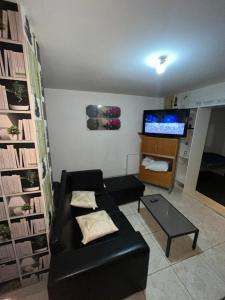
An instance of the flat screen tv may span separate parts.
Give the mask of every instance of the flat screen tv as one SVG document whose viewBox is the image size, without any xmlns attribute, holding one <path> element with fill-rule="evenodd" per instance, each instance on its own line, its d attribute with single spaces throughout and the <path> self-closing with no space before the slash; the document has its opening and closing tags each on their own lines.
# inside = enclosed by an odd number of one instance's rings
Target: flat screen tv
<svg viewBox="0 0 225 300">
<path fill-rule="evenodd" d="M 143 134 L 152 136 L 167 137 L 186 137 L 188 125 L 189 111 L 188 109 L 171 109 L 167 110 L 145 110 L 143 117 Z"/>
</svg>

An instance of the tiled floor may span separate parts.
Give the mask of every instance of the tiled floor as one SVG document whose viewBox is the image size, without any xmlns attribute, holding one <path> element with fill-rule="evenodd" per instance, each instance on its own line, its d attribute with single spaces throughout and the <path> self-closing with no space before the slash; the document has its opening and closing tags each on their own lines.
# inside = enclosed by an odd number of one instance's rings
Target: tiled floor
<svg viewBox="0 0 225 300">
<path fill-rule="evenodd" d="M 225 296 L 225 219 L 198 201 L 186 195 L 182 195 L 181 190 L 177 188 L 170 194 L 165 190 L 159 188 L 146 186 L 146 195 L 154 193 L 161 193 L 180 211 L 192 221 L 200 230 L 197 249 L 193 252 L 192 247 L 192 236 L 188 236 L 177 238 L 172 242 L 171 251 L 169 259 L 166 258 L 164 253 L 166 242 L 166 236 L 143 206 L 139 215 L 137 212 L 137 204 L 133 203 L 127 204 L 120 207 L 131 223 L 136 230 L 140 231 L 151 249 L 150 256 L 148 280 L 146 291 L 133 295 L 125 300 L 219 300 Z M 31 286 L 6 295 L 0 299 L 25 300 L 48 300 L 45 282 Z"/>
</svg>

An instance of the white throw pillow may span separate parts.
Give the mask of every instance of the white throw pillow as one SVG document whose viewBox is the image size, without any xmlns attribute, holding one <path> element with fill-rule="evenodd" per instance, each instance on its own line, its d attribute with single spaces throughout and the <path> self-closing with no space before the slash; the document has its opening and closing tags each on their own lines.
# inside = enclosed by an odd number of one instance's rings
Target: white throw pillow
<svg viewBox="0 0 225 300">
<path fill-rule="evenodd" d="M 169 167 L 169 166 L 168 162 L 164 161 L 154 161 L 152 162 L 146 166 L 145 165 L 145 169 L 148 169 L 153 171 L 164 172 L 168 171 Z"/>
<path fill-rule="evenodd" d="M 95 196 L 95 192 L 91 191 L 73 191 L 72 194 L 72 199 L 70 204 L 73 206 L 78 207 L 86 208 L 90 208 L 94 209 L 98 207 L 97 206 Z"/>
<path fill-rule="evenodd" d="M 145 157 L 142 161 L 142 165 L 146 167 L 147 166 L 153 162 L 154 162 L 154 159 L 150 157 Z"/>
<path fill-rule="evenodd" d="M 106 212 L 107 211 L 101 210 L 103 211 L 100 211 L 81 216 L 77 217 L 76 218 L 77 221 L 80 227 L 83 237 L 82 244 L 86 244 L 89 242 L 104 236 L 115 232 L 119 230 L 118 229 L 113 222 L 109 216 Z"/>
</svg>

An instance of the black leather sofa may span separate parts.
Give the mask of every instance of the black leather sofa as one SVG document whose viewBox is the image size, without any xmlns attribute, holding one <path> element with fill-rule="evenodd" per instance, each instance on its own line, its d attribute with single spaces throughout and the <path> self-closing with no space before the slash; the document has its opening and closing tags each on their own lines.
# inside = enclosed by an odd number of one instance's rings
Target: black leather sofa
<svg viewBox="0 0 225 300">
<path fill-rule="evenodd" d="M 61 179 L 60 189 L 57 201 L 55 215 L 50 237 L 50 243 L 52 254 L 49 273 L 48 286 L 49 300 L 75 300 L 115 300 L 123 299 L 134 293 L 145 289 L 147 280 L 149 255 L 150 250 L 140 233 L 135 231 L 126 218 L 116 205 L 111 197 L 104 188 L 102 174 L 101 170 L 70 172 L 63 171 Z M 81 242 L 82 236 L 78 224 L 75 219 L 75 216 L 82 215 L 92 212 L 92 210 L 79 208 L 75 208 L 70 205 L 71 197 L 72 190 L 93 190 L 95 191 L 98 210 L 106 210 L 120 231 L 89 243 L 84 246 Z"/>
</svg>

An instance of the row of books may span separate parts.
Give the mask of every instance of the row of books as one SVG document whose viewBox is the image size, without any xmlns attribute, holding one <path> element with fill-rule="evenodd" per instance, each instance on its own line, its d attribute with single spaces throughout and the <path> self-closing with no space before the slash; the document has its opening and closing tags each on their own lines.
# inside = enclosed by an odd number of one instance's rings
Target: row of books
<svg viewBox="0 0 225 300">
<path fill-rule="evenodd" d="M 33 253 L 31 241 L 23 241 L 25 242 L 16 243 L 16 248 L 17 256 L 20 258 L 27 256 L 32 256 Z"/>
<path fill-rule="evenodd" d="M 13 279 L 18 277 L 18 271 L 16 263 L 12 263 L 14 264 L 4 264 L 0 265 L 0 282 L 1 282 Z"/>
<path fill-rule="evenodd" d="M 2 181 L 3 189 L 4 194 L 8 195 L 9 194 L 14 194 L 23 192 L 22 187 L 20 175 L 13 175 L 9 176 L 3 176 L 1 177 Z M 0 188 L 0 195 L 2 195 L 2 192 Z"/>
<path fill-rule="evenodd" d="M 23 206 L 25 204 L 29 204 L 31 208 L 29 209 L 28 214 L 41 213 L 45 212 L 44 211 L 44 203 L 42 197 L 38 197 L 30 198 L 28 201 L 23 198 L 24 197 L 18 196 L 13 196 L 12 198 L 11 196 L 8 205 L 8 206 L 11 210 L 12 208 L 12 213 L 10 209 L 10 214 L 14 215 L 14 208 Z"/>
<path fill-rule="evenodd" d="M 22 140 L 24 139 L 30 141 L 31 141 L 35 140 L 35 132 L 32 120 L 30 119 L 23 119 L 18 121 L 18 128 L 20 132 L 18 136 L 18 140 Z"/>
<path fill-rule="evenodd" d="M 10 169 L 23 168 L 23 167 L 27 168 L 37 166 L 37 163 L 36 152 L 34 148 L 19 148 L 19 156 L 17 150 L 15 149 L 13 145 L 7 145 L 6 149 L 0 149 L 0 169 Z"/>
<path fill-rule="evenodd" d="M 2 21 L 2 28 L 0 31 L 0 37 L 7 39 L 10 39 L 14 41 L 22 41 L 22 26 L 20 20 L 20 16 L 18 12 L 17 11 L 5 10 L 1 10 L 0 13 L 0 18 Z"/>
<path fill-rule="evenodd" d="M 40 270 L 49 268 L 49 255 L 44 255 L 40 257 L 39 256 L 38 265 L 38 269 Z"/>
<path fill-rule="evenodd" d="M 14 259 L 15 257 L 14 249 L 13 248 L 12 244 L 6 244 L 8 245 L 4 245 L 0 247 L 0 262 L 6 261 L 7 260 Z"/>
<path fill-rule="evenodd" d="M 43 213 L 44 211 L 44 203 L 42 197 L 35 197 L 30 199 L 30 203 L 31 209 L 29 211 L 30 214 L 37 213 Z"/>
<path fill-rule="evenodd" d="M 9 108 L 8 102 L 7 98 L 6 87 L 2 85 L 0 85 L 0 110 L 8 110 Z"/>
<path fill-rule="evenodd" d="M 5 209 L 4 204 L 4 202 L 0 202 L 0 220 L 6 219 L 7 218 Z"/>
<path fill-rule="evenodd" d="M 25 219 L 21 219 L 19 222 L 15 222 L 11 224 L 11 233 L 13 238 L 27 237 L 34 234 L 44 233 L 46 230 L 45 226 L 45 222 L 44 218 L 39 218 L 41 219 L 34 219 L 29 221 Z"/>
<path fill-rule="evenodd" d="M 10 50 L 3 49 L 5 50 L 1 52 L 0 53 L 0 76 L 8 76 L 12 77 L 21 78 L 21 79 L 26 78 L 26 71 L 25 67 L 24 54 L 21 52 L 17 52 Z"/>
</svg>

